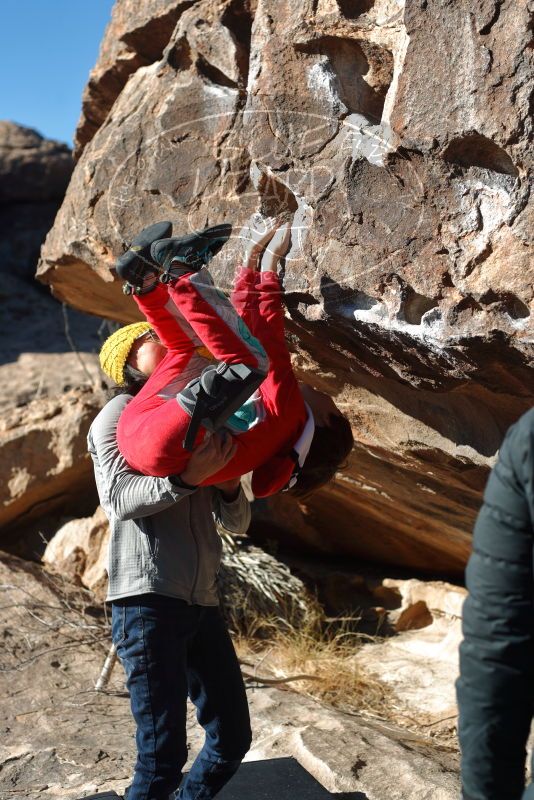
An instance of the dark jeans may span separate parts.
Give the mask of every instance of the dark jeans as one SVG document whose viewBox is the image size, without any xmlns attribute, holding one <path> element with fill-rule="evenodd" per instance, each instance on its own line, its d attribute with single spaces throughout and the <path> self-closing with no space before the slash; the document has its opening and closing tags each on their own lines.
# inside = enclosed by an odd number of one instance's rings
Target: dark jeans
<svg viewBox="0 0 534 800">
<path fill-rule="evenodd" d="M 251 729 L 246 693 L 234 648 L 218 607 L 189 605 L 183 600 L 152 594 L 129 598 L 113 603 L 112 618 L 112 636 L 126 673 L 132 712 L 137 725 L 136 741 L 138 754 L 133 781 L 127 795 L 128 800 L 165 800 L 180 785 L 179 800 L 211 800 L 237 770 L 251 743 Z M 182 769 L 187 759 L 186 728 L 186 703 L 188 694 L 197 709 L 197 718 L 205 732 L 205 742 L 190 771 L 181 784 Z"/>
</svg>

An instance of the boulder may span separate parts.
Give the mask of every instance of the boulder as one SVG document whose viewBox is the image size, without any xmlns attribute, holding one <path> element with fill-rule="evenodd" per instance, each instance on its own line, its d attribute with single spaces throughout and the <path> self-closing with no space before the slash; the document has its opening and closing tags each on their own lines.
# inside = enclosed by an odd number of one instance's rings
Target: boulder
<svg viewBox="0 0 534 800">
<path fill-rule="evenodd" d="M 33 278 L 41 244 L 51 226 L 70 179 L 73 167 L 73 161 L 70 149 L 66 144 L 46 139 L 33 129 L 7 121 L 0 121 L 0 273 L 17 273 L 27 279 Z"/>
<path fill-rule="evenodd" d="M 66 144 L 44 138 L 38 131 L 9 121 L 0 120 L 0 202 L 32 203 L 53 201 L 57 203 L 62 200 L 72 172 L 73 164 L 70 148 Z"/>
<path fill-rule="evenodd" d="M 44 563 L 52 567 L 71 580 L 77 580 L 86 587 L 90 589 L 103 600 L 107 589 L 107 556 L 109 537 L 109 524 L 104 511 L 99 505 L 92 517 L 70 520 L 61 527 L 49 542 L 43 555 L 42 559 Z"/>
<path fill-rule="evenodd" d="M 138 3 L 133 0 L 126 0 L 113 6 L 111 20 L 105 32 L 96 66 L 92 71 L 82 96 L 82 110 L 75 136 L 75 157 L 79 158 L 84 148 L 105 121 L 110 110 L 131 75 L 139 69 L 161 58 L 163 51 L 168 42 L 174 26 L 182 11 L 192 4 L 189 0 L 153 0 L 149 3 Z"/>
<path fill-rule="evenodd" d="M 529 89 L 531 28 L 528 7 L 510 0 L 376 2 L 256 0 L 138 3 L 118 0 L 85 96 L 78 138 L 79 157 L 66 197 L 43 248 L 38 275 L 62 299 L 81 310 L 125 322 L 139 318 L 134 302 L 122 294 L 112 265 L 139 226 L 169 217 L 184 231 L 223 221 L 233 222 L 236 231 L 252 211 L 291 213 L 296 227 L 284 274 L 290 343 L 298 376 L 333 395 L 352 421 L 356 443 L 352 457 L 337 479 L 299 507 L 287 499 L 260 506 L 269 529 L 306 547 L 430 570 L 462 572 L 484 483 L 507 427 L 533 404 L 532 336 L 533 274 L 529 258 L 532 227 Z M 235 236 L 211 264 L 219 287 L 228 290 L 241 243 Z"/>
<path fill-rule="evenodd" d="M 431 735 L 439 734 L 455 741 L 458 711 L 456 701 L 455 682 L 459 673 L 458 649 L 462 639 L 461 618 L 463 603 L 467 594 L 464 588 L 441 582 L 391 579 L 385 578 L 382 582 L 383 589 L 399 593 L 400 601 L 398 607 L 387 612 L 388 620 L 396 633 L 381 640 L 363 645 L 355 654 L 355 665 L 375 677 L 381 684 L 390 688 L 395 696 L 395 711 L 391 716 L 400 724 L 409 727 L 420 726 Z"/>
<path fill-rule="evenodd" d="M 88 390 L 74 389 L 61 396 L 34 400 L 5 414 L 0 424 L 0 457 L 2 465 L 2 478 L 0 494 L 0 527 L 19 526 L 55 510 L 73 511 L 79 504 L 95 494 L 92 462 L 87 451 L 86 438 L 90 424 L 102 405 L 102 397 Z"/>
</svg>

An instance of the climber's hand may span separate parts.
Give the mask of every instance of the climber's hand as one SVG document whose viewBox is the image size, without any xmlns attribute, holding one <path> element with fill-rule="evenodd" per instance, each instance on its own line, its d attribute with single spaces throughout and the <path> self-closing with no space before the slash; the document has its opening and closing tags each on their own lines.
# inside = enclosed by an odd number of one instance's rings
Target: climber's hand
<svg viewBox="0 0 534 800">
<path fill-rule="evenodd" d="M 234 457 L 237 447 L 233 440 L 232 436 L 225 432 L 220 431 L 204 439 L 204 441 L 193 450 L 187 466 L 180 476 L 181 480 L 192 487 L 198 485 L 218 472 Z"/>
<path fill-rule="evenodd" d="M 291 236 L 291 227 L 290 223 L 285 223 L 280 226 L 266 247 L 261 259 L 261 264 L 260 268 L 262 272 L 268 271 L 277 272 L 279 261 L 288 252 Z"/>
<path fill-rule="evenodd" d="M 249 269 L 256 270 L 258 266 L 259 259 L 264 249 L 276 232 L 279 222 L 276 217 L 263 217 L 259 214 L 254 214 L 243 227 L 240 232 L 238 237 L 242 239 L 244 249 L 243 262 L 243 266 Z"/>
</svg>

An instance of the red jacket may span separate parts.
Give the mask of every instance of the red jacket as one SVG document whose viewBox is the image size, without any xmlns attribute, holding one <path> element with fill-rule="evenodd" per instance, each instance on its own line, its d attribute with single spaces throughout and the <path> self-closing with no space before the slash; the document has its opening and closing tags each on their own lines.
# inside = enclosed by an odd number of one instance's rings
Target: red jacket
<svg viewBox="0 0 534 800">
<path fill-rule="evenodd" d="M 252 488 L 256 497 L 267 496 L 281 490 L 290 480 L 295 464 L 293 447 L 303 432 L 308 416 L 285 342 L 282 292 L 277 274 L 273 272 L 259 273 L 240 267 L 237 274 L 231 303 L 213 284 L 206 268 L 167 286 L 158 283 L 154 291 L 134 298 L 168 351 L 137 396 L 129 403 L 120 418 L 117 433 L 119 449 L 131 467 L 144 474 L 162 476 L 182 473 L 191 455 L 181 447 L 190 418 L 175 399 L 180 390 L 214 359 L 231 363 L 242 362 L 254 367 L 267 366 L 267 376 L 258 390 L 257 421 L 248 430 L 233 434 L 237 449 L 235 456 L 224 468 L 202 483 L 209 486 L 253 471 Z M 195 445 L 201 442 L 207 432 L 201 427 Z"/>
</svg>

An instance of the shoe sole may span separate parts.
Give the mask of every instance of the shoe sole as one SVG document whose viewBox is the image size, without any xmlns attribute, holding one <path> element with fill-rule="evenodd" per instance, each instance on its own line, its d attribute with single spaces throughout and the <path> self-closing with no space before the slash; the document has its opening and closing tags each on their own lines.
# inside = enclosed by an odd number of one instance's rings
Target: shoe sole
<svg viewBox="0 0 534 800">
<path fill-rule="evenodd" d="M 172 222 L 164 221 L 149 226 L 141 231 L 132 241 L 127 251 L 116 260 L 116 273 L 124 280 L 135 286 L 142 284 L 148 265 L 155 273 L 159 266 L 149 261 L 151 245 L 157 240 L 168 237 L 172 230 Z"/>
<path fill-rule="evenodd" d="M 150 248 L 150 254 L 152 259 L 156 264 L 162 275 L 168 275 L 171 280 L 189 272 L 198 271 L 209 262 L 228 240 L 232 231 L 232 226 L 228 224 L 220 224 L 183 237 L 162 238 L 153 242 Z M 169 249 L 170 243 L 173 243 L 173 248 Z M 177 266 L 173 269 L 173 263 L 181 266 Z"/>
</svg>

